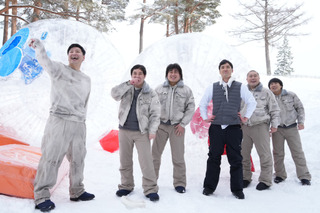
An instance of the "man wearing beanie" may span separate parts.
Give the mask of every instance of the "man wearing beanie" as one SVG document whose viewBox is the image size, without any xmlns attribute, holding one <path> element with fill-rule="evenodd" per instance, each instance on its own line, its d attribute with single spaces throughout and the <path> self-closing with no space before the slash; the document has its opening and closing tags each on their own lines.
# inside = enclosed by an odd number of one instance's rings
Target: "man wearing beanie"
<svg viewBox="0 0 320 213">
<path fill-rule="evenodd" d="M 218 185 L 220 173 L 221 155 L 223 154 L 225 145 L 229 164 L 230 164 L 230 185 L 232 194 L 239 199 L 244 199 L 243 185 L 242 157 L 241 152 L 242 132 L 240 124 L 242 122 L 246 122 L 250 118 L 256 107 L 256 102 L 252 94 L 246 86 L 237 81 L 231 76 L 233 71 L 233 66 L 231 62 L 225 59 L 220 62 L 218 69 L 221 76 L 221 80 L 210 85 L 205 92 L 205 93 L 200 102 L 200 110 L 201 116 L 205 122 L 211 123 L 209 130 L 209 139 L 210 143 L 207 164 L 206 175 L 203 186 L 203 194 L 207 196 L 213 193 Z M 240 115 L 239 115 L 242 99 L 248 107 L 242 119 Z M 212 115 L 208 117 L 207 113 L 208 105 L 212 99 L 213 107 Z"/>
<path fill-rule="evenodd" d="M 270 133 L 275 133 L 280 122 L 280 110 L 274 95 L 269 89 L 263 87 L 260 81 L 259 73 L 253 70 L 250 70 L 247 75 L 248 88 L 255 98 L 257 105 L 255 111 L 247 122 L 242 125 L 243 137 L 241 154 L 243 158 L 243 184 L 245 189 L 249 185 L 252 180 L 252 176 L 250 156 L 254 144 L 260 159 L 260 166 L 261 172 L 259 178 L 259 183 L 256 187 L 257 190 L 266 190 L 272 185 L 273 163 L 270 145 Z M 246 108 L 244 104 L 242 104 L 241 115 Z"/>
<path fill-rule="evenodd" d="M 277 78 L 273 78 L 268 82 L 269 89 L 273 92 L 275 96 L 281 111 L 280 114 L 280 124 L 278 127 L 278 131 L 272 134 L 273 150 L 274 162 L 275 174 L 276 176 L 274 180 L 275 183 L 279 183 L 283 181 L 287 178 L 287 175 L 284 164 L 284 158 L 285 154 L 284 145 L 284 141 L 286 140 L 296 167 L 297 176 L 301 182 L 302 185 L 311 185 L 311 175 L 308 170 L 304 153 L 302 147 L 300 136 L 298 130 L 304 129 L 304 125 L 305 115 L 303 104 L 295 93 L 283 89 L 283 84 L 281 80 Z"/>
<path fill-rule="evenodd" d="M 70 182 L 69 192 L 71 201 L 85 201 L 92 200 L 95 196 L 85 191 L 83 183 L 84 175 L 84 160 L 86 153 L 86 126 L 85 121 L 91 87 L 91 79 L 80 70 L 81 65 L 85 58 L 85 50 L 80 44 L 71 44 L 67 50 L 69 64 L 67 65 L 53 61 L 47 56 L 46 51 L 42 43 L 37 39 L 30 39 L 29 46 L 35 49 L 36 57 L 40 64 L 49 75 L 51 79 L 51 102 L 50 115 L 47 121 L 42 141 L 41 147 L 42 155 L 40 159 L 34 184 L 34 196 L 36 208 L 44 212 L 49 211 L 55 208 L 55 204 L 50 199 L 50 189 L 55 185 L 57 178 L 59 168 L 65 155 L 70 163 L 70 170 L 69 174 Z"/>
<path fill-rule="evenodd" d="M 177 193 L 184 193 L 186 185 L 186 169 L 184 155 L 184 148 L 185 126 L 188 125 L 191 120 L 195 110 L 195 105 L 192 91 L 183 81 L 182 70 L 179 64 L 173 63 L 175 64 L 169 64 L 166 69 L 166 81 L 157 87 L 155 91 L 157 92 L 161 105 L 161 115 L 160 119 L 161 123 L 157 131 L 155 140 L 154 141 L 152 147 L 153 162 L 157 179 L 159 178 L 159 173 L 161 162 L 161 157 L 168 139 L 170 140 L 171 151 L 173 167 L 173 184 Z"/>
</svg>

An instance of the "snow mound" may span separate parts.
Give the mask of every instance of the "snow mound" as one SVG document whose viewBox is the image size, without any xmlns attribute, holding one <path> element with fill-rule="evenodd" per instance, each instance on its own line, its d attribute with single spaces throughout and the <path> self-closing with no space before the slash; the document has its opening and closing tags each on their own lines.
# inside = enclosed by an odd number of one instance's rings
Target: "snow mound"
<svg viewBox="0 0 320 213">
<path fill-rule="evenodd" d="M 165 72 L 167 65 L 174 63 L 178 63 L 181 67 L 183 71 L 183 78 L 185 83 L 193 89 L 194 95 L 196 97 L 202 97 L 205 89 L 210 84 L 218 80 L 220 76 L 218 66 L 221 60 L 226 59 L 233 63 L 234 71 L 233 76 L 239 81 L 245 80 L 246 74 L 249 70 L 249 66 L 246 59 L 233 47 L 214 37 L 198 33 L 192 33 L 190 34 L 180 34 L 163 39 L 146 48 L 136 59 L 132 65 L 137 64 L 143 64 L 147 70 L 147 76 L 146 81 L 154 87 L 160 84 L 165 78 Z M 129 75 L 127 73 L 125 79 L 128 79 Z M 196 100 L 197 104 L 200 100 Z"/>
</svg>

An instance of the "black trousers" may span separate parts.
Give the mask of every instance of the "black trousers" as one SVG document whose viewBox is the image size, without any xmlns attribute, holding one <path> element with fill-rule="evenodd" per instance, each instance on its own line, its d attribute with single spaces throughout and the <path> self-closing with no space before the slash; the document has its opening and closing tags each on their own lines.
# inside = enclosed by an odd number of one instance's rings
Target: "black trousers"
<svg viewBox="0 0 320 213">
<path fill-rule="evenodd" d="M 224 151 L 224 147 L 226 144 L 226 150 L 228 161 L 230 165 L 230 177 L 231 175 L 230 183 L 231 191 L 234 192 L 243 190 L 243 175 L 242 164 L 241 145 L 243 134 L 240 125 L 230 125 L 226 128 L 222 129 L 220 125 L 215 125 L 211 124 L 209 131 L 209 137 L 210 143 L 207 164 L 206 176 L 204 180 L 204 188 L 208 188 L 215 191 L 219 181 L 220 172 L 221 156 Z"/>
</svg>

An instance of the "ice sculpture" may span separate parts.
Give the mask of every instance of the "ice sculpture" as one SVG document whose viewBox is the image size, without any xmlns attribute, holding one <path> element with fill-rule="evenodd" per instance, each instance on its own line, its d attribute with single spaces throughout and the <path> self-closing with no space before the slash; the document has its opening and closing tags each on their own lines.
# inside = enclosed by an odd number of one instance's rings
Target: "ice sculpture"
<svg viewBox="0 0 320 213">
<path fill-rule="evenodd" d="M 40 145 L 45 123 L 49 113 L 49 105 L 50 79 L 46 72 L 41 72 L 41 68 L 37 63 L 33 50 L 26 45 L 30 38 L 36 38 L 41 39 L 45 46 L 47 53 L 52 60 L 68 63 L 67 56 L 67 49 L 70 44 L 75 43 L 80 43 L 86 50 L 86 58 L 82 66 L 82 71 L 91 77 L 92 87 L 87 119 L 88 139 L 97 138 L 106 131 L 114 127 L 109 118 L 113 111 L 108 111 L 108 107 L 117 108 L 116 104 L 110 97 L 111 84 L 114 80 L 122 77 L 125 69 L 123 58 L 112 44 L 102 33 L 91 27 L 80 22 L 61 19 L 56 19 L 52 20 L 43 20 L 32 23 L 26 26 L 11 38 L 8 41 L 0 50 L 0 101 L 0 133 L 6 135 L 6 132 L 10 131 L 10 136 L 14 136 L 33 145 L 39 146 Z"/>
</svg>

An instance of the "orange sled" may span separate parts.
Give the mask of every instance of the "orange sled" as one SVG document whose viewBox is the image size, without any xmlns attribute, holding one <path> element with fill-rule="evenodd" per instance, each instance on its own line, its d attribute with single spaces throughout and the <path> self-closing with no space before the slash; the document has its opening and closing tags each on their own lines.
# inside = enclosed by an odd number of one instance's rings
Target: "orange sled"
<svg viewBox="0 0 320 213">
<path fill-rule="evenodd" d="M 0 193 L 3 194 L 17 197 L 26 198 L 34 198 L 34 181 L 37 170 L 38 164 L 41 156 L 41 152 L 40 148 L 36 147 L 22 145 L 16 144 L 6 145 L 0 146 Z M 66 158 L 65 158 L 60 166 L 56 185 L 51 189 L 51 192 L 56 188 L 63 178 L 69 171 L 69 163 Z"/>
</svg>

